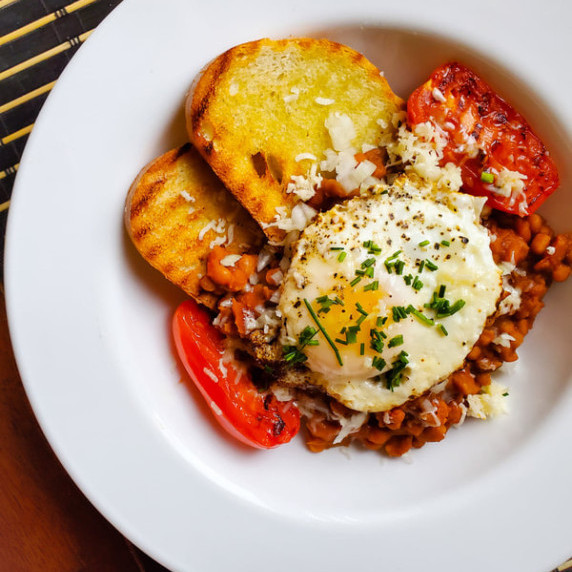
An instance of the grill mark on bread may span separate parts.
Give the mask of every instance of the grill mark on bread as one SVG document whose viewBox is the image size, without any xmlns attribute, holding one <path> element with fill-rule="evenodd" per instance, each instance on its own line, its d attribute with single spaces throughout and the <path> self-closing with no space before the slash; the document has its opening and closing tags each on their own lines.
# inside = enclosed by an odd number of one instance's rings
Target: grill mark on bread
<svg viewBox="0 0 572 572">
<path fill-rule="evenodd" d="M 209 239 L 198 240 L 201 231 L 212 220 L 236 220 L 233 244 L 229 247 L 231 253 L 241 253 L 246 249 L 257 252 L 262 244 L 263 234 L 256 224 L 226 189 L 190 143 L 164 154 L 147 165 L 136 178 L 128 194 L 125 211 L 125 224 L 131 240 L 142 256 L 171 282 L 199 301 L 211 308 L 216 307 L 217 296 L 201 294 L 199 280 L 206 272 L 206 259 L 210 250 Z"/>
<path fill-rule="evenodd" d="M 216 80 L 228 67 L 232 52 L 234 48 L 232 48 L 224 53 L 215 60 L 216 65 L 209 68 L 207 68 L 212 81 L 208 86 L 204 95 L 193 113 L 191 121 L 193 130 L 198 130 L 200 127 L 200 123 L 206 110 L 208 109 L 211 98 L 214 94 L 218 85 Z"/>
<path fill-rule="evenodd" d="M 146 226 L 144 226 L 134 231 L 132 229 L 131 231 L 131 235 L 133 240 L 136 241 L 142 241 L 148 233 L 150 229 Z"/>
<path fill-rule="evenodd" d="M 130 215 L 132 220 L 143 212 L 150 202 L 156 195 L 159 192 L 162 185 L 162 180 L 157 180 L 150 184 L 145 190 L 145 191 L 139 194 L 135 193 L 135 201 L 131 203 L 130 211 Z"/>
<path fill-rule="evenodd" d="M 177 149 L 174 155 L 172 163 L 176 162 L 180 157 L 191 151 L 191 143 L 187 142 Z"/>
<path fill-rule="evenodd" d="M 213 141 L 209 141 L 207 144 L 202 147 L 203 152 L 208 156 L 209 155 L 212 153 L 214 145 Z"/>
</svg>

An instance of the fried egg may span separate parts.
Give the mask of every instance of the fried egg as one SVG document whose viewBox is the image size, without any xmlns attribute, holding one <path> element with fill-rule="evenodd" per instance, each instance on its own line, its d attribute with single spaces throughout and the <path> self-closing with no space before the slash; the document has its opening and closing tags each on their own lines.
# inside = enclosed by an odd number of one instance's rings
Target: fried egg
<svg viewBox="0 0 572 572">
<path fill-rule="evenodd" d="M 369 412 L 385 411 L 423 393 L 460 367 L 483 330 L 487 317 L 494 312 L 502 289 L 502 273 L 493 260 L 488 232 L 479 222 L 484 199 L 457 192 L 439 191 L 414 179 L 402 177 L 386 190 L 347 201 L 318 216 L 303 232 L 295 246 L 290 266 L 283 283 L 279 306 L 282 323 L 281 339 L 287 361 L 304 364 L 304 380 L 320 387 L 343 404 L 355 410 Z"/>
</svg>

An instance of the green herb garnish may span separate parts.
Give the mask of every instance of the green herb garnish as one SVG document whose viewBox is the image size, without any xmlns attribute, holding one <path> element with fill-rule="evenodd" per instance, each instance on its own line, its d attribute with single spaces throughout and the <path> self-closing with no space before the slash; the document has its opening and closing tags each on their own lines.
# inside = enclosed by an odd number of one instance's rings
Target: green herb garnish
<svg viewBox="0 0 572 572">
<path fill-rule="evenodd" d="M 433 326 L 434 324 L 434 320 L 424 315 L 423 313 L 416 309 L 411 305 L 409 305 L 406 309 L 407 312 L 415 316 L 418 320 L 427 325 Z"/>
<path fill-rule="evenodd" d="M 377 280 L 369 284 L 364 287 L 364 291 L 374 291 L 378 290 L 379 286 L 379 284 Z"/>
<path fill-rule="evenodd" d="M 425 261 L 425 265 L 430 271 L 434 271 L 438 269 L 438 266 L 431 261 L 427 259 Z"/>
<path fill-rule="evenodd" d="M 397 335 L 389 340 L 388 345 L 389 348 L 396 347 L 403 344 L 404 342 L 403 335 Z"/>
<path fill-rule="evenodd" d="M 495 178 L 494 174 L 490 172 L 484 171 L 481 174 L 481 181 L 490 184 L 494 182 Z"/>
<path fill-rule="evenodd" d="M 308 300 L 304 298 L 304 302 L 312 318 L 316 324 L 319 329 L 322 333 L 333 350 L 336 356 L 339 365 L 343 366 L 343 362 L 338 349 L 327 332 L 324 328 L 319 319 Z"/>
</svg>

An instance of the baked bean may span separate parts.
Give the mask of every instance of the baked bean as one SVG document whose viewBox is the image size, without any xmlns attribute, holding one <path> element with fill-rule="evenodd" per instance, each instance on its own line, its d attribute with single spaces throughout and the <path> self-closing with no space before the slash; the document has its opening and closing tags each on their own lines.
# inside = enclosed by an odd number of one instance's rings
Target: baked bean
<svg viewBox="0 0 572 572">
<path fill-rule="evenodd" d="M 531 226 L 529 221 L 525 218 L 517 218 L 515 225 L 515 229 L 518 235 L 521 237 L 528 243 L 530 242 L 532 235 Z"/>
<path fill-rule="evenodd" d="M 391 437 L 385 445 L 385 451 L 388 456 L 392 457 L 396 457 L 401 456 L 407 452 L 411 449 L 413 440 L 412 436 L 408 435 L 404 435 L 400 436 L 395 436 Z"/>
<path fill-rule="evenodd" d="M 531 241 L 530 246 L 532 252 L 538 255 L 545 253 L 546 249 L 550 244 L 551 238 L 549 235 L 542 233 L 537 233 Z"/>
<path fill-rule="evenodd" d="M 380 447 L 384 445 L 389 439 L 392 435 L 392 432 L 390 430 L 373 427 L 369 427 L 367 432 L 366 439 L 369 443 L 376 445 Z"/>
<path fill-rule="evenodd" d="M 340 426 L 338 423 L 329 421 L 323 418 L 312 417 L 307 423 L 307 428 L 313 437 L 323 440 L 327 442 L 332 442 L 338 434 L 340 430 Z"/>
<path fill-rule="evenodd" d="M 447 427 L 443 425 L 438 427 L 429 427 L 424 430 L 419 439 L 423 441 L 430 442 L 436 442 L 440 441 L 444 438 L 447 431 Z"/>
<path fill-rule="evenodd" d="M 539 232 L 544 223 L 544 222 L 541 216 L 536 213 L 534 213 L 528 217 L 528 220 L 531 230 L 532 233 L 535 234 Z"/>
<path fill-rule="evenodd" d="M 562 282 L 566 280 L 570 276 L 571 272 L 571 267 L 565 264 L 561 263 L 554 269 L 552 277 L 554 281 L 558 282 Z"/>
</svg>

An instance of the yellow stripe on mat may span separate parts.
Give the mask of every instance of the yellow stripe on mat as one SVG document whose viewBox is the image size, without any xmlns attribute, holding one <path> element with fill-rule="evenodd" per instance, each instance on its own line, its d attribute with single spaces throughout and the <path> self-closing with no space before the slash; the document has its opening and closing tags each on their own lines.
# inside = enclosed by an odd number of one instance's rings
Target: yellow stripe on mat
<svg viewBox="0 0 572 572">
<path fill-rule="evenodd" d="M 0 171 L 0 180 L 5 178 L 6 177 L 16 173 L 19 167 L 19 163 L 9 167 L 3 171 Z"/>
<path fill-rule="evenodd" d="M 0 38 L 0 46 L 21 37 L 50 23 L 66 15 L 74 12 L 97 1 L 98 0 L 78 0 L 71 4 L 53 12 L 26 25 L 5 35 Z"/>
<path fill-rule="evenodd" d="M 33 123 L 13 133 L 6 136 L 0 140 L 0 145 L 5 145 L 28 134 L 32 131 Z"/>
<path fill-rule="evenodd" d="M 1 9 L 19 0 L 0 0 L 0 9 Z"/>
<path fill-rule="evenodd" d="M 57 81 L 53 81 L 25 94 L 18 98 L 8 102 L 0 106 L 0 114 L 10 110 L 39 96 L 50 91 L 54 86 Z"/>
<path fill-rule="evenodd" d="M 87 37 L 92 33 L 93 29 L 73 38 L 72 38 L 61 44 L 47 51 L 37 55 L 0 73 L 0 81 L 18 73 L 52 57 L 84 42 Z"/>
<path fill-rule="evenodd" d="M 0 205 L 0 213 L 5 211 L 8 210 L 8 209 L 10 205 L 10 201 L 9 200 L 2 203 Z"/>
</svg>

